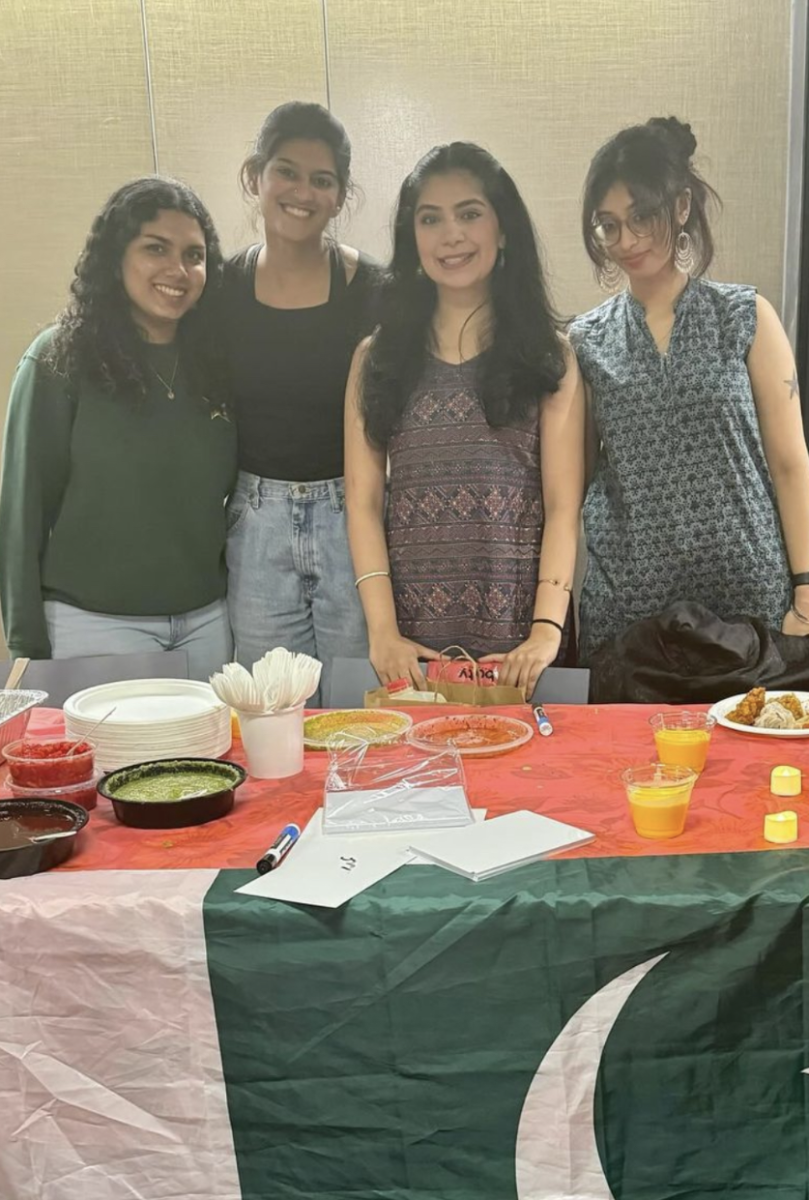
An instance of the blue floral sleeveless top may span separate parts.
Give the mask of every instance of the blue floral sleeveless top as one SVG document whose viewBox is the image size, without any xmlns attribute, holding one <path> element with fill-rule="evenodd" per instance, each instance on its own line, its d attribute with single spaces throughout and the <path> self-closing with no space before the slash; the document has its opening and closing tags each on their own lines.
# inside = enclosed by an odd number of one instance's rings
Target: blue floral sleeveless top
<svg viewBox="0 0 809 1200">
<path fill-rule="evenodd" d="M 738 614 L 761 618 L 777 630 L 791 601 L 789 570 L 774 491 L 765 456 L 746 361 L 756 330 L 756 297 L 752 287 L 691 280 L 678 299 L 668 352 L 661 355 L 647 325 L 643 306 L 626 291 L 574 321 L 569 334 L 591 393 L 594 416 L 602 446 L 583 511 L 589 562 L 581 599 L 580 659 L 585 662 L 600 646 L 634 622 L 655 615 L 677 600 L 699 601 L 724 619 Z"/>
</svg>

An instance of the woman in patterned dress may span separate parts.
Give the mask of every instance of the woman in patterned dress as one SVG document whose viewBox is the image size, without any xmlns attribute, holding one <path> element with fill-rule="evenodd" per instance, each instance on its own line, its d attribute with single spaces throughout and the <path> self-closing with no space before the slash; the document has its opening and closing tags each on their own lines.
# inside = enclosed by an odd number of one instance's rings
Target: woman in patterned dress
<svg viewBox="0 0 809 1200">
<path fill-rule="evenodd" d="M 574 649 L 569 611 L 583 489 L 584 397 L 578 367 L 551 311 L 531 220 L 512 179 L 489 153 L 467 142 L 431 149 L 402 184 L 395 219 L 391 277 L 376 332 L 356 352 L 348 387 L 346 414 L 346 490 L 350 546 L 369 631 L 371 661 L 383 683 L 404 676 L 423 687 L 418 658 L 434 659 L 443 647 L 457 643 L 482 660 L 501 661 L 500 681 L 532 690 L 544 667 L 556 661 L 569 662 Z"/>
<path fill-rule="evenodd" d="M 580 607 L 582 661 L 636 621 L 657 615 L 676 600 L 697 601 L 724 619 L 737 615 L 757 617 L 787 634 L 809 634 L 809 458 L 804 440 L 795 364 L 788 340 L 773 307 L 750 287 L 702 279 L 714 252 L 707 208 L 718 198 L 691 165 L 697 143 L 690 127 L 673 118 L 655 118 L 616 134 L 593 158 L 585 186 L 582 223 L 585 246 L 603 286 L 619 293 L 573 323 L 570 333 L 588 389 L 588 475 L 592 477 L 583 512 L 589 559 Z"/>
</svg>

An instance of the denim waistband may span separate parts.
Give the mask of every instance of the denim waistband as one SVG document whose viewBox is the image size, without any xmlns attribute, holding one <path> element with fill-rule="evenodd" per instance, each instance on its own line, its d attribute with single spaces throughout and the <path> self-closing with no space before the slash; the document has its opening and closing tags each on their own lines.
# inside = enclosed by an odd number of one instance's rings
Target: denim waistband
<svg viewBox="0 0 809 1200">
<path fill-rule="evenodd" d="M 313 501 L 328 499 L 333 503 L 344 501 L 344 481 L 342 477 L 328 480 L 302 482 L 267 479 L 245 471 L 239 471 L 236 488 L 247 493 L 251 498 L 266 499 Z"/>
</svg>

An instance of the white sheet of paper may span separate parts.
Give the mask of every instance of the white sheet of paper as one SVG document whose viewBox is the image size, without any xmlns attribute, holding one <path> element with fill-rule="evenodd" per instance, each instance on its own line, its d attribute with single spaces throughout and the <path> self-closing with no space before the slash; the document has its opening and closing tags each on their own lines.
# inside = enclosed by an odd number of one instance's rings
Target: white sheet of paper
<svg viewBox="0 0 809 1200">
<path fill-rule="evenodd" d="M 402 838 L 404 843 L 411 848 L 411 856 L 408 865 L 428 865 L 435 866 L 440 865 L 435 860 L 424 857 L 412 850 L 413 833 L 392 835 Z M 427 830 L 418 835 L 418 841 L 428 847 L 431 838 L 441 835 L 446 831 L 442 830 Z M 488 810 L 484 809 L 472 809 L 474 823 L 480 823 L 484 821 Z"/>
<path fill-rule="evenodd" d="M 238 893 L 290 902 L 333 908 L 341 905 L 412 859 L 408 836 L 403 834 L 361 835 L 324 835 L 322 828 L 322 810 L 318 809 L 307 825 L 297 843 L 278 867 L 238 889 Z"/>
<path fill-rule="evenodd" d="M 556 852 L 586 843 L 595 837 L 592 833 L 529 811 L 519 811 L 459 829 L 435 831 L 428 837 L 414 837 L 411 842 L 413 852 L 446 868 L 476 881 L 483 880 L 513 867 L 534 862 Z"/>
</svg>

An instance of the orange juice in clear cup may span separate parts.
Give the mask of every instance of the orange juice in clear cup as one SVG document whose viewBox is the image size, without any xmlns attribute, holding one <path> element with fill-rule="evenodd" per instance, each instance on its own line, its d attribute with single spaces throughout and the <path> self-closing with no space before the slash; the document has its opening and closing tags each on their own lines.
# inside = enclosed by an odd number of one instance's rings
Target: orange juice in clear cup
<svg viewBox="0 0 809 1200">
<path fill-rule="evenodd" d="M 696 771 L 684 766 L 658 763 L 627 769 L 622 775 L 633 822 L 639 836 L 652 839 L 665 839 L 679 836 L 684 830 L 693 786 L 698 776 Z"/>
<path fill-rule="evenodd" d="M 704 769 L 712 731 L 716 723 L 715 718 L 705 713 L 684 710 L 656 714 L 650 720 L 654 733 L 658 761 L 665 764 L 684 766 L 698 773 Z"/>
</svg>

